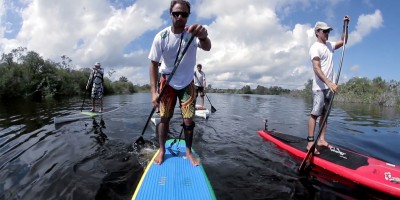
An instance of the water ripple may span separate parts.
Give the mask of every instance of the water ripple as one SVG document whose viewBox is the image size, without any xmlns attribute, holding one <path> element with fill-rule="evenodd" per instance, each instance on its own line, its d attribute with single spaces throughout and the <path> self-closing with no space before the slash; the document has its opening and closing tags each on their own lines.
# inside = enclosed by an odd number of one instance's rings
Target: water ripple
<svg viewBox="0 0 400 200">
<path fill-rule="evenodd" d="M 141 134 L 148 116 L 152 108 L 149 94 L 107 96 L 104 100 L 104 106 L 124 106 L 117 112 L 108 114 L 103 117 L 84 119 L 56 126 L 52 122 L 53 117 L 67 115 L 78 112 L 82 106 L 82 98 L 59 101 L 47 101 L 40 103 L 17 102 L 6 106 L 0 105 L 0 194 L 0 199 L 129 199 L 139 181 L 145 167 L 157 149 L 158 143 L 155 127 L 150 124 L 143 136 L 150 146 L 132 151 L 127 150 Z M 270 129 L 274 129 L 300 137 L 305 137 L 307 130 L 307 122 L 311 107 L 311 103 L 304 100 L 280 96 L 254 95 L 207 94 L 217 111 L 207 120 L 196 118 L 193 147 L 200 158 L 218 199 L 317 199 L 325 196 L 332 199 L 348 198 L 348 192 L 341 192 L 342 188 L 332 181 L 313 177 L 300 177 L 296 170 L 300 161 L 293 158 L 286 152 L 259 137 L 256 131 L 264 128 L 266 118 Z M 398 164 L 400 155 L 396 149 L 399 138 L 399 111 L 375 106 L 335 104 L 328 121 L 327 139 L 339 145 L 347 147 L 358 152 Z M 172 120 L 170 128 L 170 137 L 178 137 L 181 130 L 181 121 L 178 111 Z M 84 109 L 91 108 L 88 101 L 83 104 Z M 99 120 L 104 120 L 105 127 L 99 126 Z"/>
</svg>

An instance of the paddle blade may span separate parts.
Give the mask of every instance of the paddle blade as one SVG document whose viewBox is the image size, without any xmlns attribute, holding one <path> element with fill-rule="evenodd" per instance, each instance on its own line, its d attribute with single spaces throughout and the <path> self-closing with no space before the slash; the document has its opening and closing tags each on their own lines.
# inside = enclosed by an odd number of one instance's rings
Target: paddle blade
<svg viewBox="0 0 400 200">
<path fill-rule="evenodd" d="M 310 171 L 312 162 L 314 157 L 315 147 L 315 145 L 313 145 L 308 152 L 306 156 L 299 167 L 298 170 L 300 174 L 303 174 Z"/>
<path fill-rule="evenodd" d="M 212 105 L 211 108 L 211 112 L 214 113 L 217 111 Z"/>
<path fill-rule="evenodd" d="M 145 144 L 145 140 L 144 139 L 141 135 L 135 142 L 134 145 L 144 145 Z"/>
</svg>

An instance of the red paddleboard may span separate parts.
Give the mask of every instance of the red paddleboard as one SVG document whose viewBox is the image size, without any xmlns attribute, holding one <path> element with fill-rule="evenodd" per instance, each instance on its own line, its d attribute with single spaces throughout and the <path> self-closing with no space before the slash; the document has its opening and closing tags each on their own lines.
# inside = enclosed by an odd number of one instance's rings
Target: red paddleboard
<svg viewBox="0 0 400 200">
<path fill-rule="evenodd" d="M 321 153 L 313 157 L 312 164 L 354 182 L 372 189 L 400 198 L 400 166 L 396 166 L 396 165 L 349 150 L 342 147 L 332 146 L 332 143 L 330 148 L 324 147 L 326 148 L 318 149 Z M 307 140 L 305 139 L 271 130 L 259 130 L 258 133 L 261 137 L 275 144 L 279 147 L 285 150 L 290 154 L 301 159 L 305 158 L 307 154 L 306 145 L 307 147 Z"/>
</svg>

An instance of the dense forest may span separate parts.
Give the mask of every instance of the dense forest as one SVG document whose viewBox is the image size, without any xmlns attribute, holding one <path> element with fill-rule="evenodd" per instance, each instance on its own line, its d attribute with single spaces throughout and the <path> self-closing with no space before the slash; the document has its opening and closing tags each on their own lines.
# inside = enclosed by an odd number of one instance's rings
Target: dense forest
<svg viewBox="0 0 400 200">
<path fill-rule="evenodd" d="M 383 80 L 381 77 L 377 77 L 372 80 L 364 77 L 353 77 L 346 82 L 339 85 L 340 89 L 334 99 L 336 102 L 351 103 L 359 103 L 372 104 L 391 107 L 395 106 L 400 109 L 400 82 L 395 80 L 387 81 Z M 290 95 L 295 96 L 301 96 L 311 98 L 312 79 L 310 79 L 305 85 L 305 89 L 296 91 L 291 91 Z"/>
<path fill-rule="evenodd" d="M 6 54 L 2 54 L 0 62 L 0 99 L 31 98 L 38 100 L 45 98 L 51 98 L 70 97 L 83 95 L 91 69 L 87 68 L 76 70 L 71 68 L 72 60 L 65 55 L 61 56 L 61 61 L 57 62 L 43 59 L 39 54 L 33 51 L 27 51 L 26 48 L 20 47 Z M 353 77 L 345 83 L 341 83 L 339 92 L 335 97 L 335 101 L 347 103 L 365 103 L 386 106 L 395 106 L 400 109 L 400 82 L 395 80 L 385 81 L 381 77 L 377 77 L 371 80 L 367 78 L 359 77 Z M 214 89 L 210 83 L 206 88 L 206 92 L 213 93 L 247 94 L 268 95 L 285 95 L 306 98 L 311 98 L 311 94 L 312 80 L 308 80 L 305 84 L 303 90 L 291 90 L 276 86 L 267 87 L 259 85 L 254 89 L 247 85 L 244 86 L 240 89 Z M 109 77 L 104 76 L 104 81 L 105 95 L 114 94 L 122 94 L 140 92 L 149 92 L 151 87 L 147 84 L 143 85 L 135 85 L 125 77 L 120 77 L 118 81 L 111 81 L 110 78 L 113 72 L 108 72 Z"/>
<path fill-rule="evenodd" d="M 41 100 L 44 98 L 57 98 L 78 96 L 83 95 L 92 68 L 85 68 L 77 70 L 71 68 L 71 59 L 65 55 L 61 56 L 61 61 L 57 62 L 43 59 L 39 54 L 33 51 L 27 51 L 27 48 L 20 47 L 13 50 L 9 53 L 2 53 L 0 63 L 0 99 L 4 100 L 8 100 L 20 98 L 30 98 L 36 100 Z M 142 90 L 141 86 L 135 86 L 125 77 L 120 77 L 118 81 L 113 82 L 107 77 L 105 72 L 104 81 L 104 87 L 105 95 L 127 93 L 134 93 Z"/>
<path fill-rule="evenodd" d="M 387 81 L 383 80 L 381 77 L 377 77 L 371 80 L 364 77 L 353 77 L 346 82 L 339 85 L 340 89 L 336 95 L 334 101 L 346 103 L 362 103 L 386 106 L 395 106 L 400 108 L 400 82 L 395 80 Z M 291 90 L 276 86 L 266 87 L 259 85 L 254 89 L 247 85 L 239 89 L 213 89 L 212 85 L 208 85 L 206 92 L 210 92 L 240 94 L 276 95 L 283 95 L 306 98 L 312 99 L 312 81 L 310 78 L 304 85 L 304 89 L 300 90 Z"/>
</svg>

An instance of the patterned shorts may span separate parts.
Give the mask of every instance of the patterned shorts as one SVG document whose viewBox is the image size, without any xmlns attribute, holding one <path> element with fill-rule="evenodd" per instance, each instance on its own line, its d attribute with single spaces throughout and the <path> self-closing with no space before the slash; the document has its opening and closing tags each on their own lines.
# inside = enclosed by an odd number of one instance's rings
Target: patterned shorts
<svg viewBox="0 0 400 200">
<path fill-rule="evenodd" d="M 103 88 L 102 84 L 93 84 L 91 95 L 92 98 L 97 99 L 101 99 L 103 96 Z"/>
<path fill-rule="evenodd" d="M 165 89 L 167 89 L 166 90 L 161 98 L 160 105 L 160 117 L 163 117 L 172 118 L 174 111 L 177 99 L 179 99 L 179 100 L 182 116 L 185 119 L 193 119 L 195 111 L 195 106 L 196 94 L 195 87 L 193 81 L 189 84 L 189 85 L 184 88 L 180 90 L 176 90 L 171 87 L 172 86 L 167 85 Z M 160 88 L 163 88 L 166 82 L 166 81 L 165 77 L 162 77 L 161 80 Z"/>
</svg>

